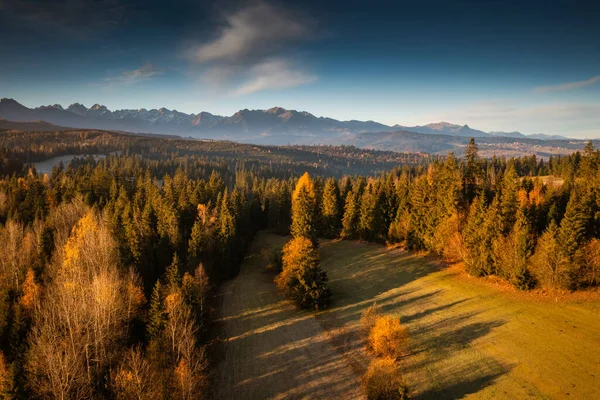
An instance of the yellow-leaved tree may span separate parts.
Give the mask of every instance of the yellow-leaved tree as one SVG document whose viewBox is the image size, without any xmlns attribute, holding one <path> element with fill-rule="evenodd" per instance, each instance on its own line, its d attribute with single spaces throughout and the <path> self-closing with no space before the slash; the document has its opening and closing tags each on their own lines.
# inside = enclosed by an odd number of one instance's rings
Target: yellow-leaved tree
<svg viewBox="0 0 600 400">
<path fill-rule="evenodd" d="M 43 398 L 91 398 L 95 396 L 103 380 L 110 372 L 111 366 L 122 356 L 131 321 L 138 314 L 144 299 L 135 273 L 121 269 L 118 263 L 117 246 L 114 239 L 99 215 L 90 211 L 79 220 L 60 252 L 57 263 L 53 269 L 51 279 L 40 305 L 34 312 L 26 366 L 32 388 L 37 396 Z M 24 300 L 26 304 L 33 300 L 35 291 L 32 283 L 30 292 Z"/>
</svg>

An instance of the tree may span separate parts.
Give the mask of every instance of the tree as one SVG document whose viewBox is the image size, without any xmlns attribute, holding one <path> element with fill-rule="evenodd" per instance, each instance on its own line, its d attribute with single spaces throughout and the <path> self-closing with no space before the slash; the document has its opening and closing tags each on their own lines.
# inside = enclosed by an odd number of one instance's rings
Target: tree
<svg viewBox="0 0 600 400">
<path fill-rule="evenodd" d="M 381 358 L 376 358 L 370 363 L 368 368 L 361 381 L 367 396 L 367 400 L 379 400 L 383 399 L 396 400 L 404 400 L 409 398 L 408 388 L 404 381 L 394 358 L 390 357 L 385 357 Z"/>
<path fill-rule="evenodd" d="M 481 177 L 482 172 L 478 154 L 478 148 L 473 137 L 471 138 L 465 150 L 465 158 L 466 160 L 463 177 L 464 181 L 465 197 L 468 204 L 476 196 L 477 192 L 478 182 Z"/>
<path fill-rule="evenodd" d="M 518 288 L 524 290 L 533 288 L 534 281 L 528 267 L 530 257 L 533 251 L 533 244 L 532 237 L 528 222 L 522 210 L 519 209 L 516 216 L 516 221 L 508 237 L 500 235 L 494 240 L 493 245 L 494 257 L 498 273 Z"/>
<path fill-rule="evenodd" d="M 508 234 L 514 225 L 517 211 L 518 201 L 517 194 L 519 190 L 519 183 L 518 176 L 514 168 L 514 165 L 511 164 L 507 169 L 503 177 L 502 186 L 500 206 L 503 222 L 503 233 Z"/>
<path fill-rule="evenodd" d="M 387 315 L 377 317 L 369 334 L 368 340 L 369 346 L 374 353 L 380 356 L 386 357 L 397 358 L 406 351 L 408 343 L 408 331 L 405 327 L 401 325 L 399 318 Z"/>
<path fill-rule="evenodd" d="M 368 185 L 361 198 L 358 226 L 359 237 L 363 240 L 378 240 L 383 230 L 383 217 L 381 213 L 381 205 L 377 191 L 373 183 Z"/>
<path fill-rule="evenodd" d="M 305 237 L 296 237 L 286 244 L 283 249 L 283 267 L 282 271 L 275 279 L 278 288 L 283 291 L 285 295 L 295 301 L 298 306 L 302 308 L 313 309 L 317 310 L 325 307 L 328 303 L 330 293 L 326 285 L 327 279 L 326 273 L 321 270 L 318 250 L 311 241 L 311 240 Z"/>
<path fill-rule="evenodd" d="M 292 218 L 291 233 L 294 238 L 303 237 L 308 238 L 316 244 L 317 242 L 317 227 L 316 214 L 315 191 L 314 185 L 308 173 L 304 173 L 298 181 L 292 196 Z"/>
<path fill-rule="evenodd" d="M 360 215 L 360 210 L 359 205 L 357 199 L 357 195 L 353 194 L 355 193 L 351 189 L 346 198 L 346 203 L 344 209 L 344 214 L 342 222 L 342 228 L 341 237 L 345 239 L 355 239 L 357 236 L 358 227 L 358 223 Z"/>
<path fill-rule="evenodd" d="M 576 188 L 572 193 L 568 203 L 564 217 L 560 225 L 560 229 L 558 234 L 558 238 L 565 255 L 572 259 L 577 251 L 582 245 L 586 237 L 591 218 L 591 211 L 585 199 Z"/>
<path fill-rule="evenodd" d="M 145 357 L 140 347 L 134 347 L 127 352 L 124 361 L 117 370 L 112 381 L 112 387 L 116 398 L 126 400 L 153 400 L 161 397 L 160 380 L 151 365 Z"/>
<path fill-rule="evenodd" d="M 90 212 L 83 216 L 77 224 L 61 252 L 59 265 L 52 282 L 47 289 L 45 299 L 39 311 L 34 314 L 33 325 L 29 339 L 29 349 L 26 366 L 32 387 L 38 397 L 67 398 L 80 399 L 94 397 L 94 393 L 100 389 L 103 379 L 121 352 L 131 319 L 135 317 L 130 311 L 134 303 L 141 290 L 131 291 L 131 276 L 118 268 L 117 246 L 111 234 L 100 217 Z"/>
<path fill-rule="evenodd" d="M 165 327 L 165 312 L 164 303 L 162 297 L 160 281 L 157 281 L 152 292 L 148 317 L 148 322 L 147 329 L 150 340 L 151 339 L 160 337 Z"/>
<path fill-rule="evenodd" d="M 324 236 L 330 238 L 334 238 L 339 235 L 341 227 L 340 206 L 339 208 L 340 200 L 340 195 L 338 186 L 334 178 L 328 178 L 324 187 L 322 200 L 321 203 L 321 219 L 322 217 L 321 225 Z"/>
<path fill-rule="evenodd" d="M 535 276 L 542 286 L 548 288 L 565 288 L 570 286 L 569 273 L 569 262 L 568 258 L 559 242 L 559 229 L 555 223 L 551 221 L 550 225 L 540 238 L 531 261 L 532 269 Z"/>
</svg>

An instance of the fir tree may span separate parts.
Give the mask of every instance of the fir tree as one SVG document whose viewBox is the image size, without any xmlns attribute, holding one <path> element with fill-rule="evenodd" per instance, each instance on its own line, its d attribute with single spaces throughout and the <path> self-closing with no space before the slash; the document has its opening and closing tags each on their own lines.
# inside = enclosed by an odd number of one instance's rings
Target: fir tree
<svg viewBox="0 0 600 400">
<path fill-rule="evenodd" d="M 164 329 L 166 317 L 165 312 L 165 308 L 162 295 L 162 291 L 160 281 L 157 281 L 152 292 L 148 317 L 147 331 L 150 339 L 155 339 L 160 338 Z"/>
<path fill-rule="evenodd" d="M 332 177 L 326 181 L 321 204 L 321 225 L 324 236 L 330 238 L 334 238 L 338 236 L 340 232 L 341 224 L 340 210 L 339 206 L 340 200 L 339 188 L 336 182 Z"/>
<path fill-rule="evenodd" d="M 317 230 L 316 209 L 314 185 L 308 173 L 305 173 L 298 181 L 292 197 L 292 219 L 291 232 L 293 237 L 304 237 L 310 239 L 313 243 L 317 244 Z"/>
<path fill-rule="evenodd" d="M 352 189 L 348 194 L 346 198 L 346 202 L 344 210 L 344 214 L 342 222 L 342 228 L 341 237 L 345 239 L 354 239 L 357 237 L 358 223 L 360 212 L 359 206 L 357 201 L 357 197 L 354 193 Z"/>
</svg>

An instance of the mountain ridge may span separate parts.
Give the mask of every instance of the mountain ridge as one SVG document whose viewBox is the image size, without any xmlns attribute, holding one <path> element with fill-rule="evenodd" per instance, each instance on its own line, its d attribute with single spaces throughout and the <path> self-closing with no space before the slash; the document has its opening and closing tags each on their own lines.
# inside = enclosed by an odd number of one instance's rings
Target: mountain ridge
<svg viewBox="0 0 600 400">
<path fill-rule="evenodd" d="M 259 109 L 242 109 L 230 116 L 223 116 L 204 111 L 189 114 L 165 108 L 153 109 L 123 109 L 111 111 L 105 106 L 97 103 L 88 108 L 80 103 L 74 103 L 65 108 L 59 104 L 41 106 L 34 108 L 29 108 L 12 99 L 2 98 L 0 102 L 0 117 L 13 121 L 35 121 L 42 120 L 52 124 L 76 128 L 107 129 L 144 133 L 172 134 L 219 139 L 248 140 L 255 138 L 271 138 L 279 144 L 295 137 L 302 137 L 327 140 L 338 137 L 342 138 L 366 132 L 383 132 L 406 131 L 430 135 L 441 134 L 459 137 L 504 137 L 545 139 L 568 139 L 562 136 L 541 134 L 527 135 L 517 132 L 486 132 L 472 128 L 467 125 L 459 125 L 446 122 L 438 122 L 420 126 L 387 125 L 371 120 L 366 121 L 352 120 L 342 121 L 327 117 L 318 117 L 306 111 L 289 110 L 278 106 L 263 110 Z"/>
</svg>

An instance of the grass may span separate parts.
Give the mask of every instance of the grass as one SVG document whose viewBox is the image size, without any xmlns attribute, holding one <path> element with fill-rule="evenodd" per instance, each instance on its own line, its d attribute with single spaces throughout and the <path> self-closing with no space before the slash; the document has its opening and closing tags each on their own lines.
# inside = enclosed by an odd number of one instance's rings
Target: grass
<svg viewBox="0 0 600 400">
<path fill-rule="evenodd" d="M 345 346 L 357 352 L 360 345 L 359 332 L 360 315 L 374 300 L 387 313 L 397 314 L 409 329 L 411 339 L 409 355 L 400 360 L 407 383 L 418 398 L 597 398 L 600 379 L 600 301 L 584 299 L 580 296 L 563 296 L 559 302 L 553 298 L 528 295 L 464 275 L 458 268 L 443 268 L 433 260 L 422 256 L 373 244 L 339 241 L 328 241 L 321 244 L 322 265 L 330 279 L 329 285 L 333 295 L 333 307 L 318 317 L 327 328 L 336 325 L 344 327 L 346 331 Z"/>
<path fill-rule="evenodd" d="M 595 296 L 564 295 L 559 298 L 517 292 L 504 285 L 466 276 L 456 267 L 445 268 L 430 258 L 374 244 L 342 241 L 321 241 L 322 268 L 328 273 L 332 299 L 331 308 L 315 315 L 296 310 L 275 291 L 271 274 L 264 272 L 268 259 L 268 250 L 282 246 L 286 238 L 261 232 L 257 237 L 239 276 L 222 287 L 221 295 L 222 342 L 219 346 L 222 360 L 214 376 L 219 398 L 360 398 L 358 379 L 367 369 L 372 357 L 364 349 L 364 340 L 360 332 L 360 314 L 376 300 L 384 312 L 399 316 L 410 333 L 409 352 L 399 360 L 404 376 L 413 396 L 426 399 L 453 398 L 538 398 L 542 399 L 565 398 L 588 399 L 597 398 L 600 384 L 600 303 Z"/>
</svg>

